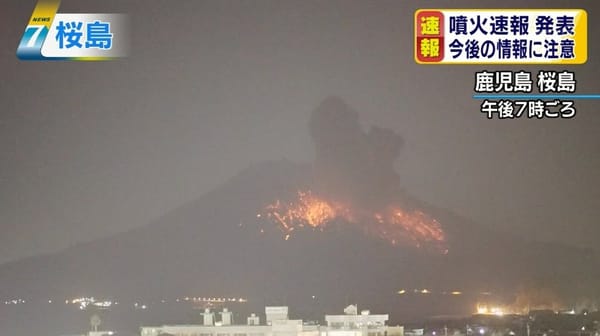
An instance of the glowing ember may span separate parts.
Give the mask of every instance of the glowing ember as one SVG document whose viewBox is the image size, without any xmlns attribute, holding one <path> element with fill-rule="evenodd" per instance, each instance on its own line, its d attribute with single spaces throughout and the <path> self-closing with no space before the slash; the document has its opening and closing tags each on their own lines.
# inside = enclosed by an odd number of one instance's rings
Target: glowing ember
<svg viewBox="0 0 600 336">
<path fill-rule="evenodd" d="M 339 205 L 336 205 L 316 197 L 310 192 L 298 192 L 297 198 L 294 202 L 287 204 L 278 201 L 266 207 L 266 216 L 276 221 L 284 233 L 288 234 L 297 227 L 309 226 L 313 228 L 322 228 L 329 222 L 336 218 L 343 217 L 347 210 Z M 262 216 L 259 213 L 258 217 Z"/>
<path fill-rule="evenodd" d="M 448 252 L 441 246 L 445 240 L 444 232 L 437 221 L 421 211 L 417 210 L 408 211 L 396 206 L 391 206 L 381 211 L 374 213 L 370 211 L 352 209 L 341 203 L 329 201 L 314 195 L 310 191 L 306 192 L 299 191 L 295 200 L 287 203 L 278 200 L 266 206 L 264 212 L 258 214 L 257 219 L 265 216 L 276 223 L 278 227 L 284 234 L 285 240 L 289 239 L 291 234 L 295 229 L 306 227 L 321 230 L 336 219 L 341 219 L 350 224 L 359 225 L 367 233 L 385 240 L 394 245 L 402 243 L 420 247 L 424 244 L 434 245 L 444 252 Z"/>
<path fill-rule="evenodd" d="M 394 225 L 403 227 L 402 233 L 405 233 L 407 237 L 413 241 L 418 245 L 422 242 L 439 242 L 444 241 L 444 234 L 439 223 L 434 219 L 420 211 L 405 212 L 399 209 L 392 209 L 393 214 L 388 221 Z M 393 229 L 392 232 L 396 232 Z"/>
</svg>

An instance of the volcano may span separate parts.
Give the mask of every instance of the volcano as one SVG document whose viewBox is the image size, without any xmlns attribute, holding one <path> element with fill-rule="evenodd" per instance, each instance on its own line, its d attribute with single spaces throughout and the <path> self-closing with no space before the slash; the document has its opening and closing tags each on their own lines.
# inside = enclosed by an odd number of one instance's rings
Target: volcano
<svg viewBox="0 0 600 336">
<path fill-rule="evenodd" d="M 247 168 L 218 188 L 143 227 L 110 237 L 78 245 L 54 254 L 34 257 L 3 265 L 0 269 L 0 298 L 68 298 L 78 295 L 126 298 L 166 298 L 184 295 L 245 297 L 258 308 L 265 304 L 288 304 L 297 312 L 338 311 L 347 304 L 357 302 L 378 311 L 389 312 L 397 318 L 423 316 L 430 314 L 471 312 L 474 303 L 467 293 L 491 293 L 510 298 L 524 284 L 550 286 L 568 299 L 592 294 L 600 274 L 598 252 L 536 241 L 517 234 L 500 233 L 417 199 L 402 189 L 393 164 L 402 145 L 402 138 L 390 130 L 374 128 L 367 132 L 358 127 L 357 113 L 337 98 L 328 98 L 313 113 L 309 129 L 317 147 L 315 163 L 305 164 L 283 160 L 260 163 Z M 394 208 L 395 223 L 379 210 Z M 293 208 L 309 192 L 312 199 L 299 208 Z M 399 295 L 407 290 L 419 289 L 421 295 Z M 446 295 L 442 293 L 462 293 L 466 295 Z"/>
</svg>

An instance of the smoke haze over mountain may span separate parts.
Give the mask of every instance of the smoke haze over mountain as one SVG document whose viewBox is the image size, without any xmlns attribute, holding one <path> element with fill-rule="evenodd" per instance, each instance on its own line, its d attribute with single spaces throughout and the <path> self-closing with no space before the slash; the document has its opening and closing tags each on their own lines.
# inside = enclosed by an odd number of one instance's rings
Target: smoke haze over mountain
<svg viewBox="0 0 600 336">
<path fill-rule="evenodd" d="M 541 243 L 515 235 L 506 235 L 480 226 L 462 217 L 424 202 L 400 190 L 398 177 L 392 165 L 401 148 L 402 138 L 392 130 L 374 127 L 365 133 L 359 125 L 359 114 L 338 98 L 326 98 L 314 111 L 307 132 L 312 134 L 317 154 L 314 164 L 295 163 L 285 160 L 264 162 L 249 167 L 222 185 L 198 199 L 168 213 L 145 227 L 77 246 L 52 255 L 30 258 L 0 266 L 0 297 L 18 297 L 34 303 L 49 297 L 63 299 L 81 295 L 115 298 L 130 303 L 143 298 L 152 302 L 183 296 L 225 296 L 248 297 L 250 309 L 260 309 L 261 304 L 289 304 L 304 315 L 317 317 L 354 302 L 407 319 L 437 314 L 470 313 L 479 292 L 493 292 L 497 300 L 546 304 L 549 298 L 560 298 L 560 304 L 572 304 L 583 294 L 597 299 L 598 256 L 593 251 L 574 249 L 561 245 Z M 21 329 L 10 319 L 0 324 L 0 333 L 18 330 L 25 335 L 44 326 L 38 322 Z M 426 288 L 437 293 L 429 297 L 399 296 L 398 292 L 405 288 Z M 293 199 L 299 190 L 318 190 L 307 198 Z M 270 203 L 278 199 L 279 208 L 271 209 L 270 216 L 260 216 Z M 536 285 L 523 295 L 519 290 L 531 282 Z M 454 290 L 465 291 L 465 296 L 443 295 Z M 123 324 L 129 328 L 136 321 L 133 317 Z M 392 206 L 389 213 L 374 213 Z"/>
<path fill-rule="evenodd" d="M 315 154 L 305 126 L 316 106 L 328 95 L 337 95 L 361 114 L 362 123 L 396 130 L 406 141 L 395 165 L 404 189 L 422 199 L 460 214 L 484 226 L 541 240 L 591 248 L 597 245 L 600 214 L 598 136 L 600 118 L 593 101 L 577 101 L 578 116 L 572 120 L 516 120 L 508 122 L 493 122 L 478 113 L 479 102 L 472 100 L 474 72 L 483 68 L 468 66 L 431 67 L 416 65 L 412 51 L 414 13 L 422 2 L 342 0 L 320 1 L 180 1 L 178 7 L 164 1 L 142 0 L 120 1 L 66 0 L 61 3 L 62 12 L 128 12 L 132 19 L 132 57 L 108 63 L 20 62 L 14 54 L 35 1 L 8 1 L 3 5 L 0 35 L 4 48 L 0 56 L 0 100 L 3 104 L 0 113 L 0 263 L 52 251 L 145 225 L 172 210 L 212 190 L 249 165 L 280 158 L 309 162 Z M 600 60 L 591 56 L 585 65 L 575 66 L 578 92 L 599 92 Z M 440 1 L 442 7 L 477 8 L 481 1 Z M 577 3 L 593 18 L 598 16 L 598 1 L 586 0 Z M 569 8 L 573 1 L 555 0 L 531 7 Z M 522 1 L 489 2 L 489 7 L 522 7 Z M 590 37 L 598 30 L 599 20 L 589 20 Z M 384 168 L 382 181 L 393 179 L 389 168 Z M 590 43 L 589 55 L 598 55 L 597 44 Z M 523 70 L 537 72 L 538 66 L 523 66 Z"/>
</svg>

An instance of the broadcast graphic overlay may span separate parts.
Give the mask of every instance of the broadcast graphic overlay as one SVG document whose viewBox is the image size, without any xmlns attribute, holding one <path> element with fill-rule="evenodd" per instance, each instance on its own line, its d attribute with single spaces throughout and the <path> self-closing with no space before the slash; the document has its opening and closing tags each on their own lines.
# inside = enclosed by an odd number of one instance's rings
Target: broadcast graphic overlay
<svg viewBox="0 0 600 336">
<path fill-rule="evenodd" d="M 103 13 L 57 13 L 60 5 L 60 0 L 39 0 L 34 10 L 17 49 L 17 57 L 22 60 L 59 60 L 82 61 L 96 61 L 109 60 L 127 56 L 129 47 L 128 18 L 126 14 L 114 13 L 109 14 Z"/>
<path fill-rule="evenodd" d="M 414 57 L 416 63 L 426 65 L 554 65 L 576 66 L 583 64 L 588 60 L 588 14 L 582 9 L 420 9 L 414 14 Z M 553 71 L 541 69 L 536 72 L 520 71 L 479 71 L 475 73 L 474 99 L 481 100 L 480 110 L 488 119 L 545 118 L 557 118 L 570 119 L 576 116 L 575 99 L 600 99 L 600 94 L 576 94 L 576 72 L 568 70 Z"/>
</svg>

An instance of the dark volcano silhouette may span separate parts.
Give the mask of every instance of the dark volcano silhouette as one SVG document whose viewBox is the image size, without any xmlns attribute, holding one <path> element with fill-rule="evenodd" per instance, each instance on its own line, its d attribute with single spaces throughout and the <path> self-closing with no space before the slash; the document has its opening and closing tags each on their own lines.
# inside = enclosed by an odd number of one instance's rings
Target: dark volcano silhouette
<svg viewBox="0 0 600 336">
<path fill-rule="evenodd" d="M 311 165 L 294 163 L 286 160 L 261 163 L 248 168 L 217 189 L 139 229 L 76 246 L 55 254 L 30 258 L 0 266 L 0 297 L 72 297 L 76 295 L 127 298 L 165 298 L 185 295 L 246 297 L 258 307 L 263 304 L 289 304 L 296 312 L 337 311 L 346 304 L 355 302 L 402 317 L 428 314 L 469 312 L 472 308 L 472 298 L 441 296 L 399 296 L 396 291 L 403 288 L 428 288 L 438 292 L 456 290 L 467 292 L 491 291 L 508 296 L 525 282 L 553 287 L 567 298 L 596 295 L 593 291 L 599 275 L 599 257 L 593 251 L 577 249 L 556 244 L 540 243 L 521 235 L 499 233 L 416 199 L 401 189 L 398 175 L 390 168 L 400 149 L 402 140 L 390 130 L 376 129 L 366 133 L 356 127 L 357 119 L 339 99 L 331 98 L 317 109 L 311 120 L 311 133 L 317 134 L 317 162 Z M 297 190 L 311 188 L 331 197 L 344 198 L 354 203 L 378 204 L 393 199 L 413 208 L 418 208 L 438 219 L 446 235 L 449 254 L 434 253 L 407 245 L 393 246 L 340 221 L 323 231 L 300 230 L 289 240 L 284 240 L 275 225 L 255 218 L 258 211 L 275 199 L 292 196 Z"/>
</svg>

